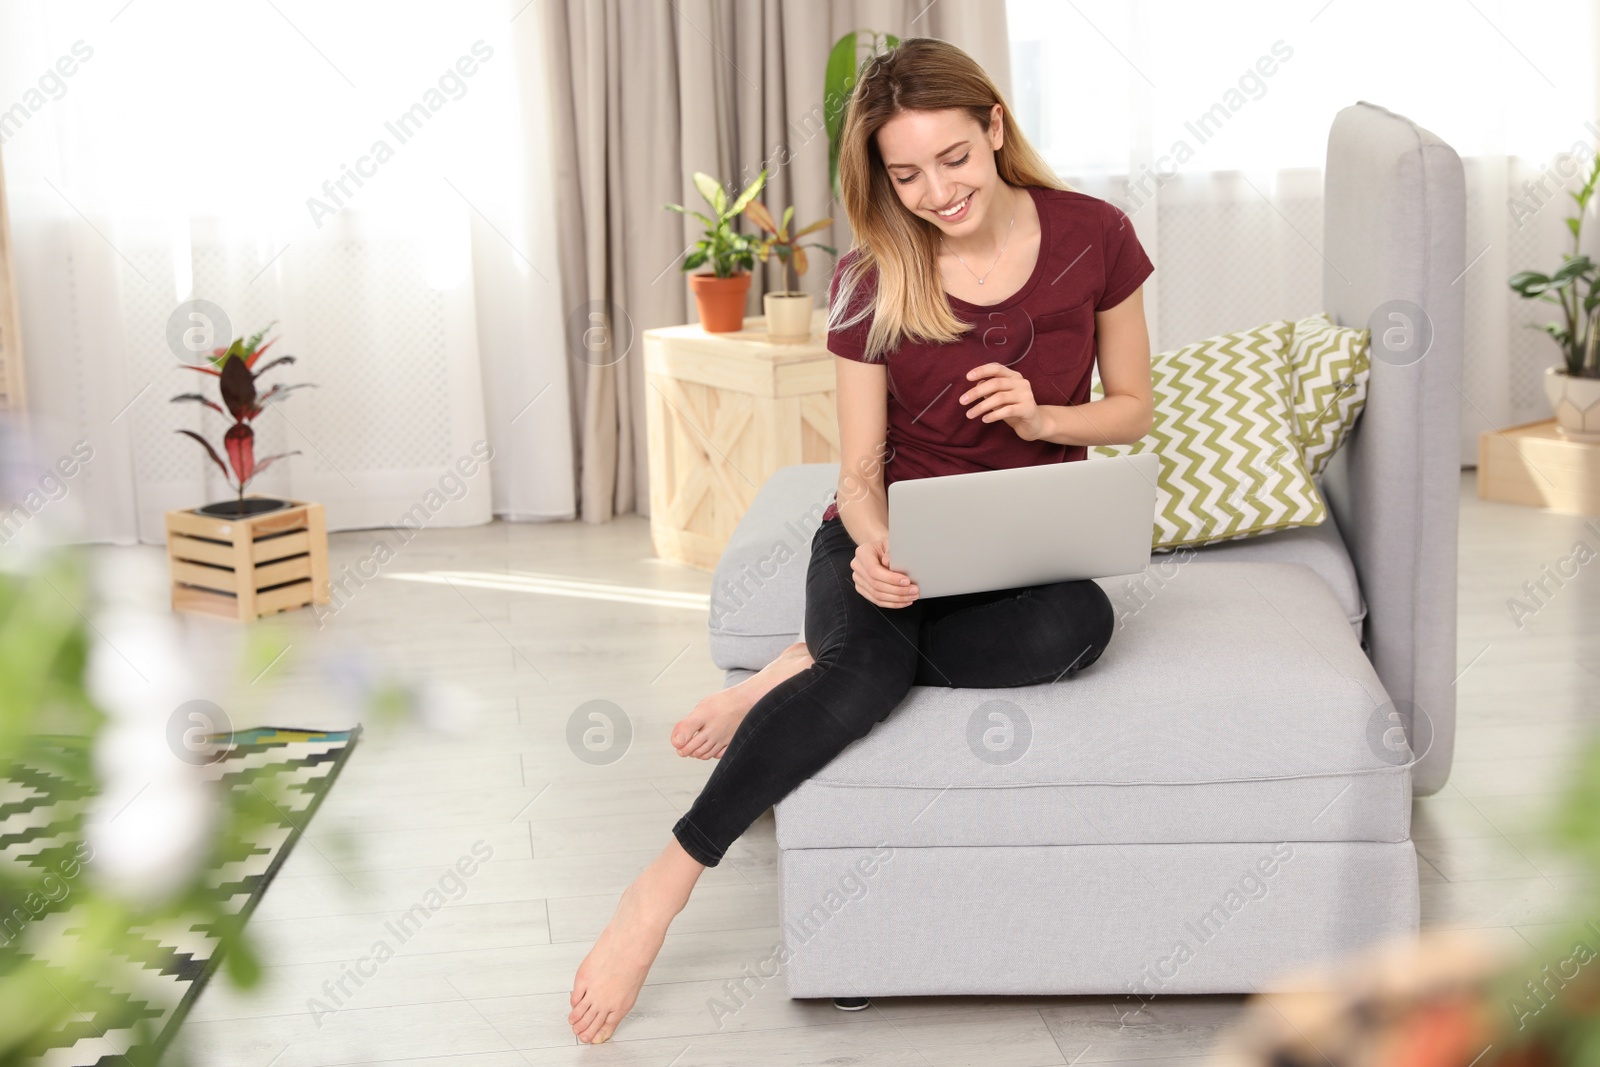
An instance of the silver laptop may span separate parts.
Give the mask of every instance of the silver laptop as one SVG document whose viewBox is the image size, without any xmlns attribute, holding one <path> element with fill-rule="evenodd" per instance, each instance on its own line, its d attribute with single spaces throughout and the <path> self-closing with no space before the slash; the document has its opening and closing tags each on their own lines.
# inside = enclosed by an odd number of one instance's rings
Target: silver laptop
<svg viewBox="0 0 1600 1067">
<path fill-rule="evenodd" d="M 890 567 L 907 574 L 917 586 L 921 598 L 1143 572 L 1151 561 L 1159 457 L 1152 451 L 1117 456 L 897 481 L 888 487 Z"/>
</svg>

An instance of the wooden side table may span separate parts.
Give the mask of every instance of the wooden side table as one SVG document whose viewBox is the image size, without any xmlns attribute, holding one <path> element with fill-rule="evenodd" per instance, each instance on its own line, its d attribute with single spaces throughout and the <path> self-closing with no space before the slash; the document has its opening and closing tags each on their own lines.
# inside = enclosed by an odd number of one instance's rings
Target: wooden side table
<svg viewBox="0 0 1600 1067">
<path fill-rule="evenodd" d="M 1480 434 L 1477 482 L 1478 498 L 1545 507 L 1568 514 L 1600 515 L 1600 443 L 1578 442 L 1559 434 L 1553 418 Z"/>
<path fill-rule="evenodd" d="M 811 338 L 803 342 L 773 342 L 767 338 L 764 317 L 746 318 L 742 331 L 709 334 L 698 324 L 644 330 L 652 538 L 658 556 L 710 571 L 762 483 L 782 465 L 839 461 L 834 355 L 826 349 L 826 308 L 814 309 Z"/>
</svg>

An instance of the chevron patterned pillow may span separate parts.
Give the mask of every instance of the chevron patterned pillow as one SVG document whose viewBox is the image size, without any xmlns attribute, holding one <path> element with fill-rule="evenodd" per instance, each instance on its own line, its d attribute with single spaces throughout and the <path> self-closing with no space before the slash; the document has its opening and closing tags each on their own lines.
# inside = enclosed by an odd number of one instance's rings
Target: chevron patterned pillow
<svg viewBox="0 0 1600 1067">
<path fill-rule="evenodd" d="M 1354 427 L 1365 403 L 1370 372 L 1370 330 L 1336 326 L 1325 312 L 1295 322 L 1290 347 L 1290 361 L 1295 382 L 1293 403 L 1302 455 L 1311 474 L 1317 477 Z"/>
<path fill-rule="evenodd" d="M 1289 355 L 1293 322 L 1285 319 L 1199 341 L 1152 357 L 1154 419 L 1151 431 L 1137 443 L 1090 447 L 1091 456 L 1107 457 L 1153 450 L 1161 457 L 1152 548 L 1167 549 L 1245 538 L 1284 528 L 1319 524 L 1326 518 L 1326 507 L 1301 454 L 1293 406 L 1294 384 Z M 1096 378 L 1090 392 L 1103 398 L 1103 384 Z"/>
</svg>

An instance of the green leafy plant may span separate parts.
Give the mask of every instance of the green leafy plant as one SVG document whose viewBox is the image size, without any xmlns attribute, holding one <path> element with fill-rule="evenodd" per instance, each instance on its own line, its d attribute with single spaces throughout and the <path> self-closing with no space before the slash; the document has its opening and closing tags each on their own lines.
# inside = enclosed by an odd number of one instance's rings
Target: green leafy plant
<svg viewBox="0 0 1600 1067">
<path fill-rule="evenodd" d="M 789 236 L 788 231 L 795 209 L 792 205 L 785 209 L 781 223 L 775 221 L 768 208 L 761 201 L 752 201 L 744 211 L 759 227 L 770 235 L 760 240 L 757 254 L 763 263 L 767 262 L 772 254 L 777 254 L 784 264 L 785 295 L 799 293 L 799 278 L 808 270 L 808 261 L 805 252 L 806 247 L 819 248 L 834 256 L 838 254 L 834 247 L 817 242 L 807 245 L 800 244 L 800 238 L 825 228 L 833 222 L 833 218 L 825 218 L 806 226 Z M 791 273 L 795 281 L 790 283 Z"/>
<path fill-rule="evenodd" d="M 235 420 L 224 435 L 224 446 L 229 459 L 227 464 L 211 444 L 198 433 L 185 429 L 175 430 L 198 441 L 235 490 L 241 503 L 250 481 L 279 458 L 300 453 L 296 450 L 257 459 L 254 453 L 255 436 L 251 423 L 269 404 L 280 400 L 296 389 L 312 387 L 312 383 L 274 386 L 264 393 L 258 392 L 255 379 L 274 367 L 295 362 L 295 356 L 282 355 L 256 370 L 256 363 L 276 339 L 262 343 L 269 326 L 249 338 L 235 338 L 229 346 L 216 348 L 205 366 L 188 365 L 194 370 L 218 378 L 221 396 L 226 409 L 197 391 L 171 397 L 172 402 L 193 401 Z"/>
<path fill-rule="evenodd" d="M 715 214 L 715 218 L 676 204 L 668 204 L 664 207 L 700 219 L 706 227 L 703 237 L 695 243 L 680 265 L 683 272 L 691 272 L 710 261 L 713 274 L 719 278 L 729 278 L 739 270 L 749 271 L 753 266 L 759 243 L 753 236 L 740 233 L 735 228 L 735 222 L 764 185 L 769 172 L 763 169 L 754 181 L 731 202 L 721 184 L 707 173 L 694 172 L 693 179 L 697 189 Z"/>
<path fill-rule="evenodd" d="M 1593 954 L 1600 945 L 1600 797 L 1600 732 L 1592 732 L 1580 747 L 1567 787 L 1547 814 L 1538 836 L 1579 865 L 1577 920 L 1556 925 L 1536 942 L 1536 949 L 1516 965 L 1494 977 L 1486 999 L 1497 1008 L 1517 1006 L 1520 1017 L 1514 1027 L 1507 1022 L 1504 1044 L 1509 1062 L 1520 1065 L 1545 1063 L 1582 1067 L 1600 1062 L 1600 961 Z M 1550 973 L 1559 974 L 1559 984 L 1553 988 L 1547 984 Z M 1574 951 L 1581 943 L 1588 951 Z"/>
<path fill-rule="evenodd" d="M 1600 154 L 1581 191 L 1567 193 L 1577 202 L 1579 214 L 1565 219 L 1574 241 L 1572 253 L 1563 255 L 1563 264 L 1553 273 L 1548 275 L 1533 271 L 1521 271 L 1508 278 L 1509 287 L 1523 297 L 1560 304 L 1565 323 L 1528 324 L 1530 328 L 1547 332 L 1561 348 L 1567 374 L 1573 377 L 1600 378 L 1600 335 L 1596 331 L 1600 293 L 1596 265 L 1588 255 L 1578 252 L 1582 222 L 1600 179 Z"/>
<path fill-rule="evenodd" d="M 155 931 L 202 930 L 216 939 L 211 955 L 234 988 L 248 990 L 259 986 L 263 960 L 235 903 L 215 890 L 219 879 L 238 878 L 240 866 L 297 806 L 295 786 L 275 772 L 249 773 L 248 786 L 199 781 L 210 816 L 185 869 L 176 871 L 159 892 L 119 885 L 101 865 L 112 866 L 93 848 L 116 834 L 138 839 L 125 795 L 107 796 L 108 753 L 128 757 L 130 722 L 99 705 L 88 681 L 106 610 L 92 586 L 87 552 L 79 545 L 56 545 L 22 567 L 0 566 L 0 795 L 10 798 L 13 814 L 27 810 L 27 798 L 50 798 L 49 824 L 32 827 L 32 841 L 0 861 L 0 1067 L 35 1063 L 45 1047 L 59 1044 L 60 1034 L 103 1039 L 122 1055 L 103 1059 L 132 1067 L 181 1067 L 182 1051 L 157 1044 L 172 1038 L 180 1021 L 170 1020 L 159 1035 L 147 1007 L 118 975 L 175 965 Z M 281 676 L 293 660 L 294 639 L 279 626 L 262 624 L 244 632 L 231 689 L 239 703 L 259 700 L 271 683 L 260 682 L 271 668 Z M 367 688 L 363 706 L 380 730 L 406 717 L 416 695 L 400 681 L 381 679 Z M 231 743 L 231 732 L 203 739 L 186 732 L 181 743 L 190 751 Z M 172 781 L 157 737 L 150 775 Z M 96 832 L 90 818 L 120 804 L 115 815 Z M 142 735 L 132 748 L 147 753 Z"/>
<path fill-rule="evenodd" d="M 274 802 L 285 803 L 272 780 L 264 783 L 272 792 L 215 789 L 217 816 L 204 858 L 183 884 L 157 902 L 127 899 L 93 878 L 94 854 L 86 838 L 86 809 L 103 789 L 93 754 L 109 718 L 86 691 L 85 674 L 90 652 L 90 625 L 75 607 L 88 595 L 87 566 L 78 548 L 57 549 L 33 573 L 0 575 L 0 780 L 24 784 L 46 775 L 50 794 L 77 799 L 69 816 L 52 825 L 53 841 L 21 862 L 0 864 L 0 912 L 7 920 L 0 960 L 0 1064 L 24 1063 L 51 1031 L 86 1027 L 85 1036 L 129 1029 L 142 1052 L 129 1062 L 154 1063 L 154 1032 L 140 1002 L 117 993 L 107 974 L 154 961 L 158 946 L 148 931 L 170 927 L 208 929 L 219 941 L 214 950 L 236 987 L 255 987 L 261 972 L 257 952 L 243 932 L 244 923 L 210 887 L 209 873 L 238 860 L 261 827 L 274 824 Z M 71 912 L 71 951 L 46 953 L 39 939 L 50 937 Z M 256 649 L 257 670 L 272 659 Z"/>
<path fill-rule="evenodd" d="M 829 176 L 834 198 L 839 200 L 838 164 L 841 136 L 850 97 L 856 83 L 861 65 L 868 59 L 898 45 L 901 41 L 897 36 L 873 30 L 855 30 L 841 36 L 831 50 L 826 65 L 824 87 L 824 117 L 829 143 Z"/>
</svg>

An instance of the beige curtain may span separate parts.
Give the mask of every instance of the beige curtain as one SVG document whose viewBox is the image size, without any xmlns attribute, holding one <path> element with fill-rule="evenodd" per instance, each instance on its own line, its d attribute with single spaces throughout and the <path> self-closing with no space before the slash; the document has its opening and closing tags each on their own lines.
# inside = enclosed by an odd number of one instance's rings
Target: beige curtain
<svg viewBox="0 0 1600 1067">
<path fill-rule="evenodd" d="M 18 320 L 16 288 L 13 273 L 14 253 L 10 235 L 9 217 L 4 184 L 4 168 L 0 165 L 0 412 L 9 413 L 18 428 L 26 425 L 26 400 L 20 328 Z"/>
<path fill-rule="evenodd" d="M 629 511 L 649 515 L 642 330 L 697 320 L 692 296 L 679 265 L 682 252 L 698 235 L 699 223 L 663 209 L 668 202 L 704 208 L 691 176 L 700 170 L 741 189 L 765 166 L 770 175 L 762 199 L 770 205 L 795 205 L 799 220 L 835 217 L 835 226 L 817 236 L 843 252 L 851 240 L 828 184 L 828 144 L 822 114 L 824 68 L 831 45 L 846 31 L 864 29 L 949 40 L 972 54 L 1010 99 L 1010 66 L 1004 4 L 996 0 L 545 0 L 551 86 L 562 296 L 568 310 L 610 301 L 616 347 L 632 341 L 624 356 L 569 358 L 579 517 L 597 523 Z M 746 314 L 760 314 L 762 294 L 782 286 L 776 265 L 758 267 Z M 834 260 L 822 253 L 801 285 L 824 300 Z"/>
</svg>

